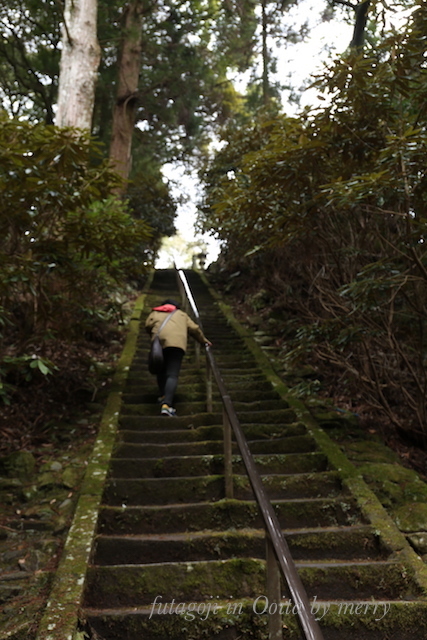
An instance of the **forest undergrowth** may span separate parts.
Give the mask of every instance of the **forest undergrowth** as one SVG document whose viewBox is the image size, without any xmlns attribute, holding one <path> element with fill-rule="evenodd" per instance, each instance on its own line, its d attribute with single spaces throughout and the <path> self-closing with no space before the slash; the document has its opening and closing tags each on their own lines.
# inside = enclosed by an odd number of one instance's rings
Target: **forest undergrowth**
<svg viewBox="0 0 427 640">
<path fill-rule="evenodd" d="M 0 408 L 0 576 L 0 637 L 34 638 L 62 552 L 77 502 L 81 485 L 97 434 L 102 413 L 126 334 L 126 323 L 109 322 L 101 324 L 88 335 L 77 340 L 53 339 L 43 341 L 40 363 L 49 363 L 50 372 L 36 366 L 30 369 L 28 360 L 24 359 L 20 370 L 16 365 L 16 357 L 11 357 L 14 365 L 7 380 L 8 396 Z M 36 342 L 27 346 L 30 353 L 41 355 Z M 135 296 L 130 294 L 128 305 L 130 310 Z"/>
<path fill-rule="evenodd" d="M 0 409 L 0 456 L 18 450 L 28 450 L 61 438 L 67 441 L 67 433 L 59 434 L 58 426 L 81 419 L 87 411 L 87 407 L 101 402 L 113 374 L 116 360 L 122 347 L 124 333 L 116 329 L 111 329 L 98 340 L 83 340 L 70 342 L 65 340 L 51 340 L 44 344 L 43 362 L 47 359 L 53 364 L 54 369 L 51 374 L 47 375 L 37 370 L 33 372 L 30 378 L 26 378 L 26 371 L 16 373 L 16 368 L 8 379 L 8 383 L 13 389 L 10 396 Z"/>
<path fill-rule="evenodd" d="M 232 308 L 236 316 L 265 348 L 277 371 L 291 390 L 303 400 L 314 415 L 323 411 L 337 411 L 337 416 L 344 412 L 356 419 L 357 427 L 353 433 L 351 427 L 334 434 L 343 442 L 364 437 L 384 443 L 397 453 L 402 464 L 412 469 L 427 479 L 427 452 L 423 442 L 413 430 L 414 416 L 410 409 L 391 405 L 399 415 L 399 425 L 392 421 L 385 410 L 371 399 L 364 386 L 334 361 L 319 357 L 316 350 L 302 350 L 304 355 L 295 363 L 288 355 L 295 347 L 295 337 L 304 321 L 303 316 L 299 317 L 293 304 L 286 303 L 286 296 L 280 295 L 271 277 L 272 272 L 267 270 L 268 276 L 259 268 L 256 273 L 244 270 L 231 272 L 221 264 L 211 266 L 210 280 Z M 398 406 L 398 395 L 394 399 Z"/>
</svg>

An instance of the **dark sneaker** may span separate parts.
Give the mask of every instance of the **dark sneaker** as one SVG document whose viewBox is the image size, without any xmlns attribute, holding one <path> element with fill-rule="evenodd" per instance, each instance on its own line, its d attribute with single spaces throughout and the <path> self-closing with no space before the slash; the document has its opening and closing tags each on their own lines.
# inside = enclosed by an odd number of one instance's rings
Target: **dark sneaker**
<svg viewBox="0 0 427 640">
<path fill-rule="evenodd" d="M 168 405 L 167 404 L 163 404 L 161 410 L 161 415 L 171 416 L 172 417 L 176 415 L 176 410 Z"/>
<path fill-rule="evenodd" d="M 164 395 L 157 397 L 157 403 L 160 404 L 164 404 L 165 395 L 164 397 Z"/>
</svg>

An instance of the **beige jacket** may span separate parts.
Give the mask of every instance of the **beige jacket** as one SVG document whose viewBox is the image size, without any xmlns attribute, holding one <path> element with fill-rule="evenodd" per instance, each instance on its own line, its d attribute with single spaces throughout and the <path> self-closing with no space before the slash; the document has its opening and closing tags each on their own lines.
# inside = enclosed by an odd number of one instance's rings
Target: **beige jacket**
<svg viewBox="0 0 427 640">
<path fill-rule="evenodd" d="M 159 338 L 163 348 L 170 347 L 177 347 L 186 351 L 187 347 L 187 336 L 189 334 L 196 340 L 202 344 L 206 344 L 207 340 L 200 328 L 186 313 L 178 309 L 168 321 L 161 331 Z M 151 334 L 152 339 L 157 332 L 166 316 L 166 313 L 162 311 L 152 311 L 147 318 L 145 325 L 146 331 Z"/>
</svg>

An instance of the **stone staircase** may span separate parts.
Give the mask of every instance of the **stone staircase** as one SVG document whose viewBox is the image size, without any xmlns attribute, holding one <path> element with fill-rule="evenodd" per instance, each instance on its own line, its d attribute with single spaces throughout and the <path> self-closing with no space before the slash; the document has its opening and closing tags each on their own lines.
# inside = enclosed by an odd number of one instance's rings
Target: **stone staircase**
<svg viewBox="0 0 427 640">
<path fill-rule="evenodd" d="M 267 600 L 265 573 L 265 536 L 259 512 L 237 450 L 233 454 L 234 498 L 225 499 L 223 470 L 222 403 L 214 392 L 213 412 L 206 413 L 205 366 L 196 368 L 192 344 L 184 361 L 176 401 L 178 418 L 160 417 L 155 382 L 146 367 L 148 337 L 141 326 L 138 349 L 129 372 L 120 417 L 120 429 L 98 520 L 96 541 L 86 579 L 82 616 L 87 635 L 94 640 L 142 640 L 214 638 L 219 640 L 268 638 L 268 608 L 275 605 Z M 375 529 L 363 517 L 355 500 L 301 421 L 266 379 L 251 352 L 230 326 L 198 275 L 189 271 L 188 278 L 201 314 L 205 333 L 213 343 L 215 357 L 249 443 L 264 486 L 272 502 L 326 640 L 406 640 L 427 638 L 427 613 L 421 590 L 410 569 L 382 540 Z M 177 297 L 174 271 L 157 271 L 147 301 L 147 310 L 166 297 Z M 283 585 L 283 638 L 301 638 L 295 612 Z"/>
</svg>

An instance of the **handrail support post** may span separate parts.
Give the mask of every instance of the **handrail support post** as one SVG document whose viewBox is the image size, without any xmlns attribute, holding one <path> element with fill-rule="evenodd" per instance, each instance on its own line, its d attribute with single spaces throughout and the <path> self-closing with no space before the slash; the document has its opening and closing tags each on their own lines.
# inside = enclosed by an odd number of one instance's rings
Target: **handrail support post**
<svg viewBox="0 0 427 640">
<path fill-rule="evenodd" d="M 213 374 L 212 369 L 206 352 L 206 407 L 208 413 L 212 413 L 213 409 Z"/>
<path fill-rule="evenodd" d="M 224 446 L 224 465 L 225 487 L 225 497 L 232 500 L 234 494 L 233 485 L 232 456 L 232 431 L 229 418 L 225 409 L 223 409 L 223 424 Z"/>
<path fill-rule="evenodd" d="M 268 623 L 269 633 L 269 640 L 283 640 L 282 618 L 280 609 L 281 605 L 281 586 L 280 571 L 272 542 L 266 533 L 266 565 L 267 595 L 269 606 L 269 619 Z"/>
</svg>

